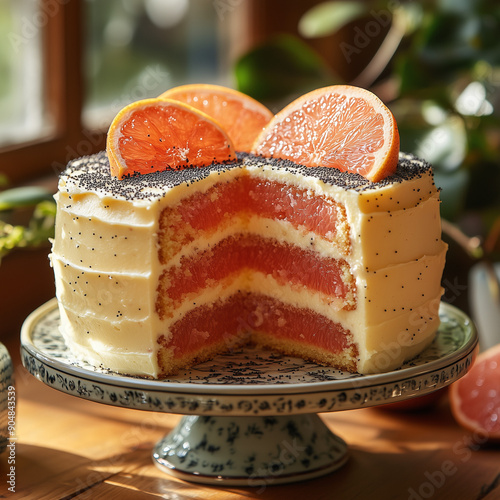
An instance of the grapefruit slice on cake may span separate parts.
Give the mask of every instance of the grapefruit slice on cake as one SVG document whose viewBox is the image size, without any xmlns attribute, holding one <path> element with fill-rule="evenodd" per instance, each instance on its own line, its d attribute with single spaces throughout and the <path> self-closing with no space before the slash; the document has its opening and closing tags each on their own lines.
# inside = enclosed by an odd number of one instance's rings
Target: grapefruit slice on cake
<svg viewBox="0 0 500 500">
<path fill-rule="evenodd" d="M 240 92 L 226 87 L 208 84 L 191 84 L 173 88 L 161 94 L 160 98 L 167 98 L 181 101 L 205 113 L 218 121 L 225 130 L 233 142 L 236 151 L 250 152 L 253 142 L 273 116 L 272 112 L 262 104 L 249 96 Z"/>
<path fill-rule="evenodd" d="M 300 97 L 287 106 L 272 119 L 259 136 L 253 146 L 252 153 L 263 156 L 285 159 L 310 167 L 330 167 L 353 173 L 358 173 L 370 180 L 376 182 L 394 173 L 397 167 L 399 151 L 399 134 L 394 116 L 378 97 L 366 90 L 357 87 L 340 85 L 317 89 Z"/>
<path fill-rule="evenodd" d="M 232 142 L 221 125 L 208 115 L 190 106 L 178 101 L 154 98 L 137 101 L 123 108 L 117 115 L 110 126 L 107 139 L 107 149 L 112 175 L 119 178 L 171 169 L 176 170 L 189 166 L 194 167 L 206 166 L 215 163 L 222 163 L 236 160 L 236 153 Z"/>
</svg>

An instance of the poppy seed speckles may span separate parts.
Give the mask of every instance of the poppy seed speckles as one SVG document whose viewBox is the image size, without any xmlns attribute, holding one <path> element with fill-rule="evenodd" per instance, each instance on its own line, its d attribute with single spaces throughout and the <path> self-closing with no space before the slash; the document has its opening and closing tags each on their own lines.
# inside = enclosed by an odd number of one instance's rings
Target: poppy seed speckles
<svg viewBox="0 0 500 500">
<path fill-rule="evenodd" d="M 246 165 L 250 166 L 267 165 L 272 169 L 289 171 L 315 177 L 327 184 L 335 185 L 345 189 L 351 189 L 361 193 L 366 192 L 396 183 L 418 178 L 429 173 L 431 169 L 429 164 L 410 155 L 401 155 L 396 173 L 377 183 L 373 183 L 360 175 L 340 171 L 334 168 L 318 167 L 307 167 L 285 160 L 257 157 L 242 152 L 233 163 L 223 164 L 215 164 L 202 168 L 190 167 L 179 170 L 168 170 L 133 176 L 119 180 L 110 175 L 108 159 L 105 150 L 95 155 L 80 158 L 69 163 L 61 175 L 68 183 L 74 180 L 78 182 L 80 188 L 92 192 L 101 192 L 116 197 L 121 197 L 127 200 L 137 200 L 158 199 L 164 196 L 164 190 L 183 184 L 190 185 L 205 178 L 212 172 L 220 173 L 236 168 L 242 168 Z M 371 201 L 366 199 L 367 204 Z"/>
</svg>

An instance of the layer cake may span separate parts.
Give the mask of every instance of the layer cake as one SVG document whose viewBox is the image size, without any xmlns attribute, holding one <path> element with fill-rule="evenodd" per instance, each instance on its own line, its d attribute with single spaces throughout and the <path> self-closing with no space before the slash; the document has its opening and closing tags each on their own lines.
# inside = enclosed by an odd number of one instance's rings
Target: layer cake
<svg viewBox="0 0 500 500">
<path fill-rule="evenodd" d="M 394 369 L 423 350 L 433 339 L 439 323 L 438 309 L 442 292 L 440 283 L 447 246 L 442 242 L 439 209 L 439 191 L 434 185 L 431 165 L 410 155 L 401 154 L 396 173 L 375 184 L 361 176 L 328 168 L 299 166 L 291 162 L 242 154 L 235 163 L 160 172 L 119 180 L 111 176 L 106 152 L 72 161 L 60 177 L 55 239 L 51 256 L 61 317 L 61 331 L 72 353 L 92 363 L 125 374 L 162 378 L 241 344 L 249 342 L 352 372 L 376 373 Z"/>
</svg>

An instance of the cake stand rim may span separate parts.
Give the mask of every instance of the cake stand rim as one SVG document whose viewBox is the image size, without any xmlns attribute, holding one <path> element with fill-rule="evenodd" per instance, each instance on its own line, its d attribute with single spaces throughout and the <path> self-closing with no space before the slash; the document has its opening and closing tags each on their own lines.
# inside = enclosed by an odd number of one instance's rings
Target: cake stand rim
<svg viewBox="0 0 500 500">
<path fill-rule="evenodd" d="M 343 390 L 368 388 L 399 381 L 403 382 L 424 374 L 436 372 L 449 367 L 473 355 L 478 343 L 477 331 L 474 324 L 467 314 L 451 304 L 441 302 L 440 310 L 443 314 L 462 319 L 460 324 L 467 338 L 461 348 L 443 357 L 424 364 L 378 374 L 362 375 L 344 379 L 293 384 L 212 384 L 190 383 L 174 383 L 163 380 L 155 380 L 123 375 L 110 374 L 91 371 L 82 367 L 65 364 L 41 351 L 34 345 L 31 339 L 34 325 L 50 312 L 57 308 L 57 299 L 53 298 L 33 311 L 26 319 L 21 330 L 21 352 L 26 351 L 29 355 L 56 370 L 69 375 L 132 390 L 161 392 L 175 395 L 210 396 L 243 397 L 254 396 L 281 396 L 335 392 L 342 392 Z"/>
</svg>

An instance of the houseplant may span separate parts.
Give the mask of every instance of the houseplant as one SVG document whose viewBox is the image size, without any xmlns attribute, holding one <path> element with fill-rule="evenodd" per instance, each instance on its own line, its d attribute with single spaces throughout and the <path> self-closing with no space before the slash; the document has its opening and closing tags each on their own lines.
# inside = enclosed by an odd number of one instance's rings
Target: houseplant
<svg viewBox="0 0 500 500">
<path fill-rule="evenodd" d="M 53 237 L 55 216 L 55 203 L 50 192 L 46 188 L 35 186 L 27 186 L 0 190 L 0 260 L 13 250 L 17 248 L 30 248 L 48 244 L 48 239 Z M 0 177 L 0 187 L 6 186 L 7 182 L 5 177 Z"/>
</svg>

